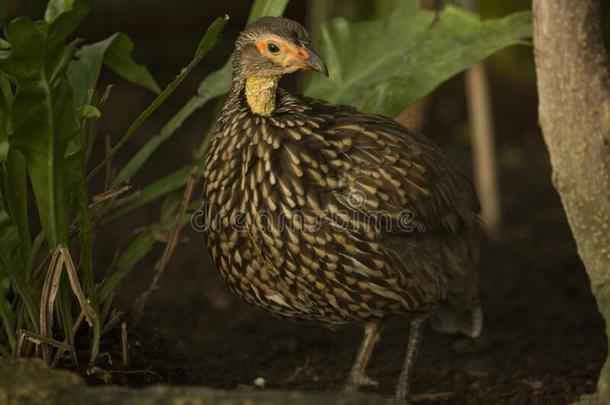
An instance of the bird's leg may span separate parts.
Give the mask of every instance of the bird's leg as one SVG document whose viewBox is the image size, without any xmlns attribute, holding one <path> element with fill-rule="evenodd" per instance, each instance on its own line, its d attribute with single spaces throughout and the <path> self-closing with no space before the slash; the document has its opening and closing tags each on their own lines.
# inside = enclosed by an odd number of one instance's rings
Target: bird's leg
<svg viewBox="0 0 610 405">
<path fill-rule="evenodd" d="M 366 372 L 366 368 L 374 348 L 380 336 L 380 321 L 372 321 L 366 323 L 364 326 L 364 334 L 362 342 L 346 383 L 345 391 L 352 392 L 356 391 L 363 386 L 376 386 L 378 383 L 367 376 Z"/>
<path fill-rule="evenodd" d="M 418 348 L 420 343 L 423 324 L 426 318 L 425 316 L 420 316 L 413 319 L 410 324 L 410 329 L 406 353 L 401 373 L 398 382 L 395 395 L 395 401 L 399 404 L 406 404 L 410 403 L 410 387 L 411 377 L 416 359 Z"/>
</svg>

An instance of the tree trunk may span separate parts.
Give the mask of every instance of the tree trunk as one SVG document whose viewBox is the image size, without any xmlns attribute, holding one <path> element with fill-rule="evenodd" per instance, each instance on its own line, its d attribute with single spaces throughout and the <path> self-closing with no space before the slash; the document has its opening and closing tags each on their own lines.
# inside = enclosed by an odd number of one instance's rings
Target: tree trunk
<svg viewBox="0 0 610 405">
<path fill-rule="evenodd" d="M 606 335 L 610 336 L 610 77 L 607 55 L 602 41 L 600 0 L 534 0 L 534 44 L 539 96 L 539 117 L 545 141 L 549 151 L 553 170 L 553 182 L 560 195 L 581 258 L 586 268 L 599 309 L 606 322 Z M 610 404 L 610 362 L 607 358 L 598 381 L 597 401 L 601 404 Z"/>
</svg>

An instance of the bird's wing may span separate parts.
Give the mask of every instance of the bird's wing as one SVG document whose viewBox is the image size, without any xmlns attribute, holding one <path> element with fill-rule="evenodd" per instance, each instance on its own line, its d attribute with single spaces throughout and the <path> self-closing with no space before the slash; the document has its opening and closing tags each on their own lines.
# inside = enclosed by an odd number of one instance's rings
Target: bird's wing
<svg viewBox="0 0 610 405">
<path fill-rule="evenodd" d="M 324 136 L 320 151 L 329 145 L 334 149 L 335 155 L 328 153 L 330 167 L 337 167 L 338 186 L 333 193 L 333 199 L 350 214 L 346 217 L 353 223 L 375 224 L 375 236 L 367 236 L 378 243 L 395 272 L 406 279 L 402 288 L 421 304 L 445 298 L 459 306 L 469 308 L 475 306 L 478 299 L 475 265 L 479 253 L 476 240 L 479 204 L 473 185 L 467 175 L 449 160 L 438 147 L 426 138 L 409 132 L 401 125 L 387 117 L 362 113 L 350 107 L 336 106 L 319 102 L 311 116 L 327 118 L 319 129 Z"/>
<path fill-rule="evenodd" d="M 344 207 L 380 216 L 384 219 L 393 218 L 398 221 L 396 231 L 402 231 L 424 230 L 431 232 L 447 232 L 458 234 L 463 226 L 472 224 L 479 209 L 478 200 L 471 181 L 463 171 L 451 162 L 439 148 L 425 137 L 411 133 L 392 119 L 383 116 L 361 113 L 352 108 L 319 103 L 315 114 L 329 117 L 322 128 L 325 138 L 339 152 L 332 163 L 342 166 L 337 172 L 343 188 L 335 191 L 336 198 Z"/>
</svg>

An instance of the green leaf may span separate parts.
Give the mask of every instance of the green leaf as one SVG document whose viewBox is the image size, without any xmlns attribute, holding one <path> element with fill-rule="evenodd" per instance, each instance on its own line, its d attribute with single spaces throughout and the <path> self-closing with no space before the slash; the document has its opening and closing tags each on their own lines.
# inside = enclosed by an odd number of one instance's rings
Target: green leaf
<svg viewBox="0 0 610 405">
<path fill-rule="evenodd" d="M 2 250 L 7 257 L 12 256 L 16 251 L 19 248 L 20 244 L 17 227 L 14 221 L 4 209 L 0 208 L 0 250 Z M 5 198 L 3 194 L 3 199 Z"/>
<path fill-rule="evenodd" d="M 15 343 L 15 316 L 12 308 L 8 300 L 6 299 L 7 293 L 0 282 L 0 319 L 4 327 L 5 333 L 8 339 L 11 349 Z"/>
<path fill-rule="evenodd" d="M 9 136 L 11 132 L 11 122 L 10 118 L 13 101 L 13 95 L 9 79 L 5 77 L 0 73 L 0 162 L 6 160 L 9 148 Z"/>
<path fill-rule="evenodd" d="M 198 89 L 198 96 L 206 101 L 206 102 L 212 99 L 228 93 L 230 89 L 232 76 L 233 64 L 233 56 L 231 55 L 223 67 L 209 74 L 201 83 Z"/>
<path fill-rule="evenodd" d="M 218 40 L 219 35 L 227 21 L 229 20 L 229 16 L 225 15 L 222 19 L 220 18 L 213 22 L 208 29 L 199 44 L 194 55 L 193 60 L 189 65 L 196 63 L 202 59 L 216 44 Z"/>
<path fill-rule="evenodd" d="M 76 108 L 76 111 L 80 117 L 87 119 L 100 118 L 101 114 L 100 110 L 96 107 L 92 105 L 84 105 Z"/>
<path fill-rule="evenodd" d="M 49 26 L 48 40 L 52 47 L 64 43 L 68 36 L 75 30 L 85 17 L 90 9 L 88 3 L 83 0 L 51 0 L 48 5 L 45 15 L 45 21 Z"/>
<path fill-rule="evenodd" d="M 278 16 L 282 15 L 287 5 L 289 0 L 255 0 L 250 10 L 248 21 L 248 23 L 252 22 L 263 16 Z"/>
<path fill-rule="evenodd" d="M 110 37 L 111 40 L 109 45 L 106 49 L 104 63 L 108 67 L 120 76 L 129 81 L 148 89 L 157 94 L 161 92 L 160 88 L 145 66 L 141 65 L 135 63 L 131 56 L 134 46 L 132 40 L 126 35 L 122 33 L 117 33 Z"/>
<path fill-rule="evenodd" d="M 114 181 L 115 186 L 123 182 L 132 177 L 144 164 L 159 146 L 172 136 L 195 111 L 201 108 L 211 100 L 228 93 L 231 85 L 232 71 L 232 55 L 222 67 L 208 75 L 201 83 L 196 94 L 162 129 L 159 134 L 153 137 L 145 144 L 119 173 L 116 177 Z M 270 15 L 275 16 L 282 15 L 289 0 L 256 0 L 251 9 L 249 16 L 249 21 L 253 21 L 263 16 Z"/>
<path fill-rule="evenodd" d="M 0 68 L 12 76 L 18 84 L 18 89 L 13 101 L 12 112 L 12 133 L 10 139 L 11 148 L 21 151 L 25 156 L 27 168 L 36 200 L 40 220 L 48 240 L 49 249 L 53 250 L 60 241 L 65 241 L 67 236 L 69 209 L 69 203 L 66 185 L 66 167 L 65 152 L 69 141 L 78 135 L 79 128 L 75 113 L 71 90 L 66 80 L 56 79 L 61 77 L 67 67 L 65 61 L 69 52 L 68 48 L 62 44 L 55 46 L 49 42 L 49 27 L 44 22 L 34 22 L 25 18 L 20 18 L 13 21 L 6 30 L 6 37 L 12 45 L 10 57 L 0 60 Z M 66 14 L 62 14 L 57 21 Z"/>
<path fill-rule="evenodd" d="M 111 150 L 103 161 L 89 174 L 89 178 L 103 168 L 107 161 L 113 157 L 124 145 L 147 118 L 159 108 L 162 104 L 175 90 L 195 67 L 199 62 L 204 54 L 198 53 L 194 60 L 186 67 L 182 69 L 180 73 L 146 109 L 139 115 L 116 145 Z M 215 44 L 218 39 L 219 34 L 226 24 L 228 20 L 227 16 L 216 19 L 209 27 L 201 43 L 210 43 Z M 128 178 L 131 173 L 122 170 L 112 182 L 112 187 L 116 187 Z"/>
<path fill-rule="evenodd" d="M 159 146 L 172 136 L 176 131 L 192 113 L 200 108 L 212 99 L 228 92 L 230 85 L 231 65 L 231 61 L 227 62 L 228 69 L 221 69 L 211 74 L 202 82 L 197 95 L 190 99 L 181 109 L 161 130 L 159 134 L 150 138 L 144 146 L 140 148 L 127 164 L 123 168 L 118 174 L 114 180 L 117 185 L 133 176 L 144 164 Z M 228 80 L 224 77 L 228 73 Z"/>
<path fill-rule="evenodd" d="M 96 316 L 93 322 L 93 339 L 91 339 L 91 346 L 90 363 L 94 362 L 99 352 L 99 348 L 101 335 L 101 324 L 99 306 L 99 301 L 97 297 L 95 286 L 93 263 L 93 229 L 89 209 L 86 180 L 84 176 L 84 157 L 74 168 L 73 176 L 77 179 L 74 189 L 78 206 L 78 211 L 77 222 L 79 229 L 80 253 L 81 270 L 83 275 L 85 293 L 88 298 Z"/>
<path fill-rule="evenodd" d="M 76 59 L 71 62 L 67 72 L 69 81 L 74 93 L 75 105 L 79 107 L 87 104 L 91 104 L 93 96 L 101 70 L 101 66 L 104 62 L 118 74 L 130 81 L 159 94 L 159 88 L 146 67 L 136 64 L 130 57 L 133 45 L 130 39 L 123 33 L 118 32 L 105 39 L 90 45 L 85 45 L 75 54 Z"/>
<path fill-rule="evenodd" d="M 29 252 L 28 258 L 26 264 L 25 271 L 25 275 L 26 279 L 29 279 L 34 269 L 38 255 L 43 244 L 45 240 L 45 235 L 41 231 L 36 237 Z"/>
<path fill-rule="evenodd" d="M 150 203 L 163 196 L 180 189 L 185 185 L 189 177 L 190 172 L 194 166 L 201 166 L 201 161 L 196 161 L 179 169 L 172 173 L 154 182 L 135 193 L 121 200 L 117 203 L 116 207 L 112 209 L 104 219 L 104 223 L 111 221 L 125 215 L 130 212 L 145 205 Z"/>
<path fill-rule="evenodd" d="M 232 73 L 233 67 L 232 65 L 233 55 L 231 55 L 222 68 L 218 69 L 207 76 L 201 83 L 198 90 L 198 96 L 204 99 L 206 102 L 229 92 L 231 85 Z M 248 22 L 252 22 L 263 16 L 278 16 L 282 15 L 288 3 L 288 0 L 255 0 L 249 14 Z"/>
<path fill-rule="evenodd" d="M 17 227 L 20 243 L 20 251 L 23 262 L 26 263 L 31 245 L 31 238 L 29 230 L 29 224 L 27 194 L 27 186 L 26 163 L 23 154 L 17 150 L 10 150 L 6 163 L 7 173 L 7 189 L 8 195 L 5 197 L 10 207 L 10 213 Z"/>
<path fill-rule="evenodd" d="M 0 0 L 0 27 L 2 27 L 8 16 L 9 12 L 9 8 L 11 4 L 10 0 Z"/>
<path fill-rule="evenodd" d="M 46 22 L 50 23 L 54 21 L 63 13 L 69 12 L 73 9 L 74 3 L 78 0 L 50 0 L 47 5 L 45 12 L 44 18 Z"/>
<path fill-rule="evenodd" d="M 7 276 L 10 279 L 12 288 L 24 303 L 30 323 L 34 326 L 35 331 L 38 332 L 37 292 L 27 282 L 25 275 L 24 266 L 16 252 L 20 244 L 17 228 L 14 222 L 4 210 L 0 208 L 0 269 L 2 276 L 0 280 Z"/>
<path fill-rule="evenodd" d="M 121 281 L 132 271 L 136 264 L 152 250 L 155 240 L 153 230 L 146 228 L 136 234 L 134 238 L 129 245 L 121 254 L 118 259 L 116 264 L 117 270 L 113 272 L 110 276 L 105 279 L 99 294 L 100 302 L 105 301 L 113 296 Z"/>
<path fill-rule="evenodd" d="M 429 93 L 446 80 L 478 61 L 507 46 L 520 43 L 532 34 L 531 12 L 516 13 L 501 19 L 482 21 L 472 13 L 450 6 L 440 13 L 438 22 L 434 22 L 434 12 L 420 10 L 417 0 L 402 0 L 397 10 L 386 18 L 374 21 L 351 23 L 340 17 L 322 26 L 320 52 L 328 65 L 330 78 L 314 75 L 306 92 L 308 96 L 327 100 L 335 103 L 351 105 L 364 111 L 393 116 Z"/>
</svg>

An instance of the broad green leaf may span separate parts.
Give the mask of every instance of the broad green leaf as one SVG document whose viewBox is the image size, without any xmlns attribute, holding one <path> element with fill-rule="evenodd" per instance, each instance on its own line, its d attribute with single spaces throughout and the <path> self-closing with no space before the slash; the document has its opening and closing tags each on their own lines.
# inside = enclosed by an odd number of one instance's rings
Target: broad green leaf
<svg viewBox="0 0 610 405">
<path fill-rule="evenodd" d="M 79 49 L 75 54 L 75 58 L 68 67 L 67 74 L 69 82 L 74 94 L 74 101 L 77 108 L 91 103 L 106 52 L 119 33 L 116 33 L 106 39 L 90 45 L 86 45 Z"/>
<path fill-rule="evenodd" d="M 152 91 L 153 92 L 159 94 L 161 90 L 158 85 L 145 66 L 135 63 L 131 56 L 134 46 L 132 40 L 126 35 L 122 33 L 118 33 L 113 35 L 109 45 L 105 51 L 104 64 L 120 76 L 127 80 L 137 84 Z"/>
<path fill-rule="evenodd" d="M 11 4 L 10 0 L 0 0 L 0 27 L 2 27 L 8 16 L 9 12 L 9 8 Z"/>
<path fill-rule="evenodd" d="M 103 161 L 90 173 L 89 178 L 104 167 L 105 163 L 116 154 L 131 137 L 144 121 L 158 109 L 161 105 L 175 90 L 195 67 L 204 55 L 218 39 L 218 36 L 228 21 L 228 17 L 217 18 L 209 27 L 201 42 L 199 47 L 200 51 L 196 52 L 195 58 L 180 73 L 147 108 L 139 115 L 116 145 L 111 150 Z M 112 183 L 112 187 L 116 187 L 129 178 L 133 169 L 130 168 L 126 170 L 121 170 Z M 143 158 L 137 157 L 136 162 Z"/>
<path fill-rule="evenodd" d="M 320 52 L 329 69 L 329 78 L 314 74 L 306 92 L 308 96 L 354 106 L 364 111 L 394 116 L 433 90 L 443 82 L 478 61 L 507 46 L 520 43 L 532 35 L 532 21 L 530 12 L 516 13 L 501 19 L 481 21 L 475 14 L 450 6 L 440 13 L 438 21 L 434 22 L 434 12 L 420 10 L 417 0 L 402 0 L 398 9 L 386 18 L 373 21 L 351 23 L 340 17 L 322 26 Z"/>
<path fill-rule="evenodd" d="M 45 21 L 48 25 L 48 43 L 53 47 L 64 43 L 70 34 L 72 34 L 88 13 L 89 9 L 89 4 L 84 0 L 51 0 L 45 13 Z M 40 24 L 44 24 L 41 20 Z"/>
<path fill-rule="evenodd" d="M 208 75 L 200 84 L 197 94 L 186 103 L 183 107 L 162 129 L 159 134 L 153 137 L 145 144 L 119 173 L 115 179 L 115 186 L 132 177 L 144 164 L 159 146 L 172 136 L 195 111 L 201 108 L 211 100 L 223 95 L 229 92 L 231 84 L 232 72 L 232 55 L 222 67 Z M 274 16 L 282 15 L 289 0 L 255 0 L 250 12 L 248 21 L 253 21 L 263 16 L 269 15 Z"/>
<path fill-rule="evenodd" d="M 20 246 L 20 242 L 17 227 L 14 221 L 4 209 L 0 207 L 0 250 L 2 250 L 7 257 L 12 256 Z M 3 194 L 3 199 L 5 198 Z"/>
<path fill-rule="evenodd" d="M 10 207 L 10 213 L 17 227 L 20 242 L 20 251 L 23 262 L 26 263 L 31 243 L 31 237 L 29 231 L 29 224 L 27 194 L 27 184 L 26 163 L 23 154 L 17 150 L 10 150 L 6 163 L 7 173 L 7 189 L 8 195 L 5 197 Z"/>
<path fill-rule="evenodd" d="M 0 162 L 6 160 L 9 148 L 9 137 L 11 130 L 10 116 L 11 114 L 13 99 L 14 98 L 9 79 L 0 73 Z"/>
<path fill-rule="evenodd" d="M 45 11 L 44 20 L 49 23 L 53 22 L 63 13 L 71 11 L 73 9 L 75 2 L 78 2 L 78 0 L 50 0 Z"/>
<path fill-rule="evenodd" d="M 38 332 L 38 312 L 36 303 L 38 300 L 37 292 L 27 282 L 25 275 L 24 266 L 17 252 L 20 243 L 17 228 L 13 221 L 5 210 L 0 209 L 0 276 L 0 281 L 6 277 L 10 280 L 12 288 L 24 303 L 30 322 L 34 327 L 36 332 Z"/>
<path fill-rule="evenodd" d="M 79 107 L 91 103 L 98 79 L 104 62 L 118 74 L 134 83 L 158 93 L 160 89 L 145 66 L 136 64 L 131 58 L 131 51 L 133 47 L 130 39 L 123 33 L 115 33 L 106 39 L 90 45 L 85 45 L 75 54 L 76 59 L 72 61 L 68 69 L 68 78 L 74 93 L 75 105 Z"/>
<path fill-rule="evenodd" d="M 61 76 L 67 67 L 65 54 L 69 54 L 68 48 L 62 44 L 55 46 L 48 41 L 49 28 L 45 22 L 34 22 L 25 18 L 20 18 L 13 21 L 6 30 L 7 39 L 12 45 L 10 57 L 0 60 L 0 69 L 11 75 L 19 85 L 13 102 L 12 111 L 12 132 L 9 146 L 24 153 L 27 168 L 36 200 L 40 220 L 48 240 L 49 249 L 53 250 L 61 240 L 66 240 L 68 227 L 69 203 L 66 184 L 66 167 L 65 152 L 69 141 L 78 135 L 79 128 L 75 113 L 71 90 L 65 80 L 51 80 Z M 62 14 L 57 21 L 67 14 Z"/>
</svg>

